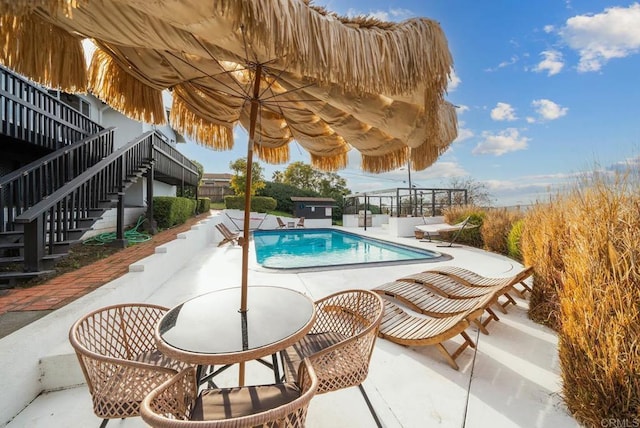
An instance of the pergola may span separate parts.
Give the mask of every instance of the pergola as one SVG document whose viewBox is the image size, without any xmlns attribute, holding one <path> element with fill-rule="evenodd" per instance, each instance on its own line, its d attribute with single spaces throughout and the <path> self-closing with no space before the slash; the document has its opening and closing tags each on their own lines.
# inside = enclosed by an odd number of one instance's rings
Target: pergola
<svg viewBox="0 0 640 428">
<path fill-rule="evenodd" d="M 352 194 L 346 196 L 344 213 L 358 214 L 360 210 L 368 211 L 372 200 L 378 201 L 378 206 L 382 212 L 384 206 L 391 217 L 414 216 L 433 216 L 440 215 L 443 208 L 458 205 L 465 205 L 468 201 L 468 189 L 443 188 L 399 187 Z M 353 205 L 353 212 L 350 212 Z M 349 204 L 350 200 L 354 203 Z"/>
</svg>

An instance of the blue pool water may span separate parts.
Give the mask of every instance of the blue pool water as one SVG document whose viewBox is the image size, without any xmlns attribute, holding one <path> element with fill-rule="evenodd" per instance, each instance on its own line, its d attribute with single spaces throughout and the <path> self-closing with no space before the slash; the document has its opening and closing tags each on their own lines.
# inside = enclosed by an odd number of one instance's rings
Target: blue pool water
<svg viewBox="0 0 640 428">
<path fill-rule="evenodd" d="M 354 264 L 426 260 L 441 257 L 439 253 L 386 242 L 332 229 L 299 229 L 297 230 L 272 230 L 266 231 L 258 230 L 253 233 L 255 245 L 257 262 L 265 268 L 289 269 L 349 265 Z"/>
</svg>

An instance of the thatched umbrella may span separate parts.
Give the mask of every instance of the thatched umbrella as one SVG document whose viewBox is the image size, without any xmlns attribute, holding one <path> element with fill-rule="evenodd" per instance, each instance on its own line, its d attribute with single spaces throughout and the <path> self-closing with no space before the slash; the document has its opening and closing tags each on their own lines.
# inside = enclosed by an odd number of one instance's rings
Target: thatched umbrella
<svg viewBox="0 0 640 428">
<path fill-rule="evenodd" d="M 452 63 L 445 36 L 437 22 L 427 19 L 413 19 L 397 24 L 362 18 L 346 19 L 309 5 L 306 0 L 0 0 L 0 62 L 42 84 L 73 92 L 90 91 L 112 107 L 135 119 L 158 124 L 165 122 L 161 91 L 168 89 L 174 93 L 170 124 L 196 141 L 219 151 L 233 147 L 233 127 L 239 123 L 249 130 L 244 228 L 241 311 L 246 311 L 251 168 L 253 152 L 265 162 L 284 163 L 289 159 L 289 143 L 294 140 L 310 153 L 312 165 L 323 170 L 334 170 L 347 166 L 347 152 L 353 147 L 361 153 L 363 170 L 371 172 L 388 171 L 410 163 L 416 171 L 430 166 L 458 135 L 454 107 L 443 99 Z M 91 38 L 97 47 L 87 74 L 80 40 Z"/>
</svg>

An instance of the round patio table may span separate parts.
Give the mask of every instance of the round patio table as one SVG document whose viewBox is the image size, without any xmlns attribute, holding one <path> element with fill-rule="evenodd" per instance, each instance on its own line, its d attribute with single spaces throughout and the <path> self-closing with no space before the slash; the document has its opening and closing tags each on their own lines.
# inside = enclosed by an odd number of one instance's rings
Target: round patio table
<svg viewBox="0 0 640 428">
<path fill-rule="evenodd" d="M 160 321 L 156 329 L 156 342 L 159 350 L 170 357 L 193 364 L 204 365 L 213 365 L 241 363 L 275 354 L 302 339 L 311 328 L 315 319 L 315 308 L 312 300 L 299 292 L 287 288 L 268 286 L 249 286 L 247 296 L 247 311 L 243 313 L 239 311 L 241 295 L 240 287 L 219 290 L 195 297 L 169 310 Z"/>
</svg>

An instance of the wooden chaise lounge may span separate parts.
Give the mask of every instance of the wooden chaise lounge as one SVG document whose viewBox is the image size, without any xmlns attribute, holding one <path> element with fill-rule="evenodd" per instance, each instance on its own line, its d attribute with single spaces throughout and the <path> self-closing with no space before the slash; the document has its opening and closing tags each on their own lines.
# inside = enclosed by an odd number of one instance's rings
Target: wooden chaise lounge
<svg viewBox="0 0 640 428">
<path fill-rule="evenodd" d="M 472 287 L 482 287 L 512 284 L 513 290 L 524 298 L 524 293 L 532 291 L 531 287 L 524 281 L 533 274 L 533 267 L 527 267 L 511 277 L 486 277 L 464 268 L 453 266 L 445 266 L 427 270 L 427 272 L 431 272 L 447 276 L 459 282 Z M 523 287 L 523 291 L 514 287 L 519 284 Z"/>
<path fill-rule="evenodd" d="M 498 297 L 499 288 L 486 288 L 484 295 L 467 298 L 458 298 L 454 299 L 440 295 L 431 288 L 418 282 L 398 280 L 377 287 L 372 290 L 384 296 L 388 296 L 396 299 L 415 311 L 436 318 L 444 318 L 471 312 L 472 316 L 468 316 L 468 322 L 473 323 L 485 334 L 489 334 L 485 327 L 493 320 L 500 320 L 490 307 Z M 483 321 L 479 319 L 485 309 L 488 314 L 487 318 Z M 476 314 L 473 310 L 482 309 Z"/>
<path fill-rule="evenodd" d="M 421 272 L 415 274 L 406 276 L 398 279 L 398 281 L 416 282 L 424 285 L 432 289 L 436 292 L 446 297 L 453 299 L 464 299 L 482 296 L 488 292 L 488 288 L 484 287 L 471 287 L 466 285 L 447 276 L 431 272 Z"/>
<path fill-rule="evenodd" d="M 453 277 L 433 271 L 426 271 L 400 278 L 401 281 L 414 281 L 425 285 L 451 299 L 467 299 L 470 297 L 484 296 L 490 288 L 494 292 L 496 287 L 502 290 L 496 297 L 494 303 L 497 303 L 503 313 L 507 313 L 507 307 L 510 303 L 515 306 L 516 302 L 508 292 L 514 289 L 512 281 L 503 281 L 492 286 L 479 287 L 477 286 L 471 286 L 464 282 L 460 281 Z M 497 299 L 503 295 L 507 300 L 503 303 Z"/>
<path fill-rule="evenodd" d="M 216 227 L 223 237 L 223 239 L 219 242 L 218 246 L 221 246 L 229 242 L 235 243 L 239 243 L 241 238 L 238 233 L 235 233 L 229 230 L 227 226 L 222 223 L 218 223 L 220 224 L 216 224 Z"/>
<path fill-rule="evenodd" d="M 436 346 L 451 367 L 458 371 L 459 367 L 455 360 L 468 346 L 475 348 L 475 344 L 464 330 L 470 325 L 469 319 L 474 319 L 481 315 L 483 311 L 482 307 L 472 309 L 466 312 L 440 318 L 412 315 L 408 313 L 388 298 L 383 298 L 385 309 L 379 332 L 380 337 L 405 346 Z M 452 354 L 444 347 L 443 343 L 459 334 L 465 339 Z M 481 307 L 485 303 L 480 298 L 478 303 Z"/>
</svg>

